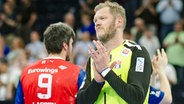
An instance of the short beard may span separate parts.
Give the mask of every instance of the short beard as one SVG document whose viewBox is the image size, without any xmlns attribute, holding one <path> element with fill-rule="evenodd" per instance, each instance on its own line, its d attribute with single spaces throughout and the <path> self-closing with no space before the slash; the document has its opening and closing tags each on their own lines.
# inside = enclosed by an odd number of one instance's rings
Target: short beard
<svg viewBox="0 0 184 104">
<path fill-rule="evenodd" d="M 100 37 L 98 37 L 98 40 L 102 42 L 102 43 L 106 43 L 115 36 L 116 32 L 115 24 L 115 20 L 113 20 L 111 24 L 108 29 L 107 29 L 105 34 L 104 35 L 100 35 Z"/>
</svg>

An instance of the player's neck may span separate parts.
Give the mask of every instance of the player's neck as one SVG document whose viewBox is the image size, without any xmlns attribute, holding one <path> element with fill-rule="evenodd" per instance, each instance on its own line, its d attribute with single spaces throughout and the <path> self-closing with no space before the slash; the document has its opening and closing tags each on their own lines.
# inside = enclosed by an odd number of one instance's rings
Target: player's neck
<svg viewBox="0 0 184 104">
<path fill-rule="evenodd" d="M 117 35 L 110 40 L 106 43 L 103 45 L 105 46 L 107 50 L 112 50 L 117 47 L 121 45 L 123 43 L 124 39 L 120 36 L 117 36 L 120 34 Z"/>
<path fill-rule="evenodd" d="M 48 57 L 58 57 L 64 59 L 62 60 L 66 60 L 66 57 L 64 55 L 60 54 L 49 54 Z"/>
</svg>

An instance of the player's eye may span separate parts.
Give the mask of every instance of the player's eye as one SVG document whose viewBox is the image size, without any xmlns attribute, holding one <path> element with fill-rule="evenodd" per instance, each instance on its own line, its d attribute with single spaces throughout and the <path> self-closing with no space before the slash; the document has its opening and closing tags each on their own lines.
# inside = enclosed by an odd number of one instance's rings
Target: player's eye
<svg viewBox="0 0 184 104">
<path fill-rule="evenodd" d="M 100 20 L 104 20 L 106 18 L 104 17 L 100 17 Z"/>
</svg>

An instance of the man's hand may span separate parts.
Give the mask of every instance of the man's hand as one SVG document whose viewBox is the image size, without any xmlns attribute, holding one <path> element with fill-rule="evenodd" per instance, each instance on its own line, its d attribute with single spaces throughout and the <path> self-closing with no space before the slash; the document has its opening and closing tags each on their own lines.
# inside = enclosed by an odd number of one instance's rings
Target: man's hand
<svg viewBox="0 0 184 104">
<path fill-rule="evenodd" d="M 89 51 L 88 49 L 89 54 L 92 58 L 94 62 L 96 69 L 98 72 L 99 73 L 101 73 L 105 68 L 109 67 L 110 57 L 110 51 L 106 51 L 106 49 L 102 44 L 100 41 L 96 41 L 94 40 L 93 42 L 97 49 L 95 51 L 90 45 L 89 47 Z"/>
<path fill-rule="evenodd" d="M 159 74 L 163 72 L 164 74 L 164 70 L 168 62 L 167 56 L 163 48 L 161 51 L 161 53 L 159 49 L 157 49 L 157 56 L 154 56 L 153 60 L 152 61 L 154 69 L 154 71 L 155 71 Z"/>
<path fill-rule="evenodd" d="M 95 81 L 99 83 L 104 82 L 104 80 L 100 73 L 96 70 L 95 62 L 94 64 L 93 62 L 93 67 L 94 71 L 93 69 L 94 73 L 94 77 Z"/>
</svg>

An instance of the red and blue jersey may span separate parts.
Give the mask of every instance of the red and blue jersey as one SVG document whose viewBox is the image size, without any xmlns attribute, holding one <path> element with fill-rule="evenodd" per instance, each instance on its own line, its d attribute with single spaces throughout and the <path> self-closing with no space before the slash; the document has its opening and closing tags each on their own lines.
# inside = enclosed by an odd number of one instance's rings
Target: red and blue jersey
<svg viewBox="0 0 184 104">
<path fill-rule="evenodd" d="M 75 65 L 60 58 L 53 58 L 50 57 L 43 59 L 25 68 L 22 73 L 20 79 L 19 83 L 17 87 L 15 100 L 15 104 L 76 104 L 76 96 L 78 91 L 83 84 L 85 77 L 85 72 L 79 67 Z"/>
</svg>

